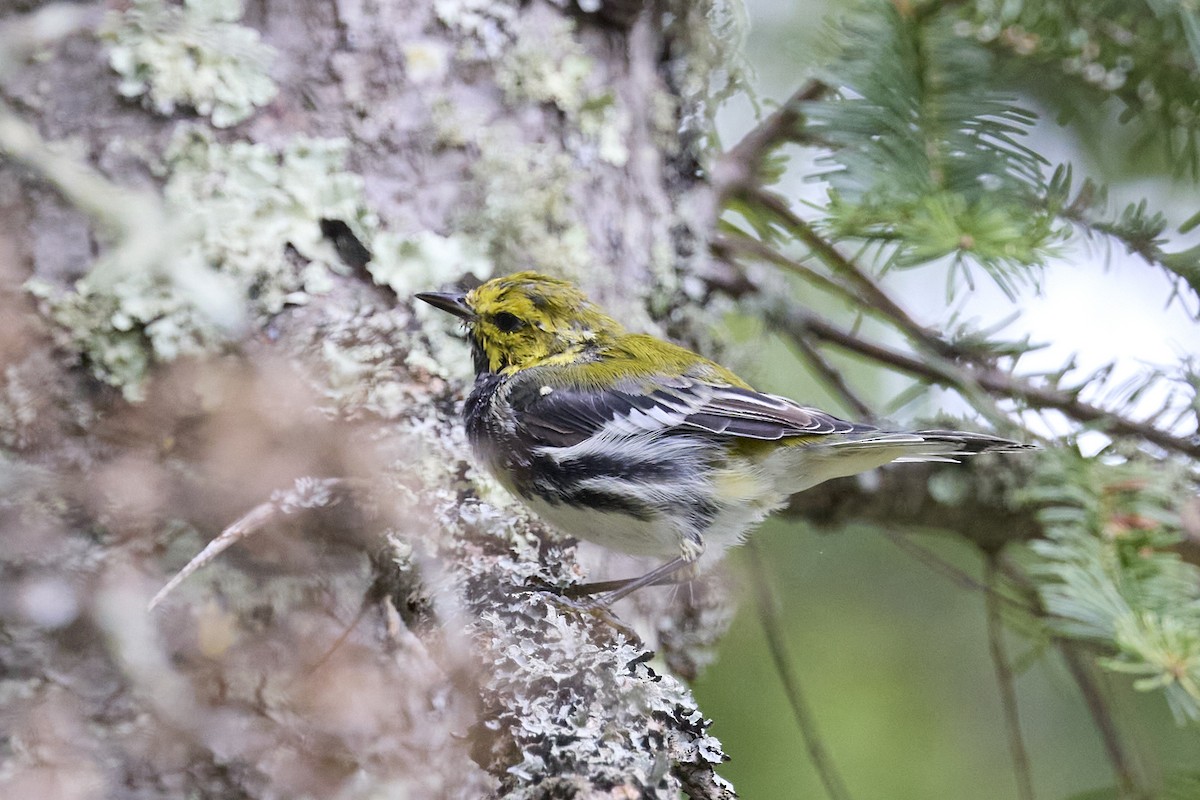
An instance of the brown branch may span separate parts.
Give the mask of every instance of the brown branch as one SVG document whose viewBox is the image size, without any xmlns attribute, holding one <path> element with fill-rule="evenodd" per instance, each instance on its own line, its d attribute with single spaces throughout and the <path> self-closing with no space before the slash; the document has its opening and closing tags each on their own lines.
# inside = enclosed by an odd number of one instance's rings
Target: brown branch
<svg viewBox="0 0 1200 800">
<path fill-rule="evenodd" d="M 978 363 L 972 367 L 963 367 L 962 361 L 980 361 L 978 353 L 946 340 L 918 322 L 894 300 L 873 278 L 816 232 L 808 222 L 797 216 L 780 196 L 759 188 L 747 189 L 748 198 L 769 211 L 833 271 L 845 277 L 861 295 L 853 298 L 861 307 L 877 310 L 917 347 L 931 357 L 921 360 L 909 356 L 907 365 L 887 361 L 876 353 L 859 352 L 918 376 L 955 387 L 996 423 L 1004 417 L 985 394 L 1023 400 L 1035 408 L 1053 408 L 1080 422 L 1101 422 L 1110 434 L 1137 436 L 1165 448 L 1196 458 L 1200 457 L 1200 441 L 1177 437 L 1147 421 L 1131 420 L 1113 412 L 1080 400 L 1075 393 L 1050 387 L 1038 387 L 997 369 L 989 363 Z M 772 263 L 794 269 L 785 257 L 773 257 L 761 251 L 772 249 L 762 245 L 751 254 Z M 846 288 L 825 277 L 826 282 L 840 287 L 839 292 L 844 294 Z"/>
<path fill-rule="evenodd" d="M 1013 510 L 999 498 L 990 496 L 985 482 L 972 480 L 965 483 L 963 495 L 953 503 L 940 502 L 929 495 L 929 482 L 934 473 L 942 469 L 955 470 L 969 478 L 975 468 L 973 464 L 945 465 L 926 463 L 905 465 L 901 468 L 880 470 L 877 481 L 868 484 L 854 478 L 833 479 L 793 496 L 784 512 L 788 517 L 804 519 L 820 528 L 834 528 L 853 523 L 873 523 L 892 528 L 918 527 L 951 532 L 985 551 L 999 550 L 1010 542 L 1027 540 L 1041 536 L 1041 527 L 1031 510 Z"/>
<path fill-rule="evenodd" d="M 348 493 L 360 488 L 361 484 L 353 479 L 304 477 L 296 480 L 291 489 L 273 493 L 269 501 L 259 504 L 225 528 L 183 567 L 172 576 L 149 602 L 148 609 L 153 610 L 188 577 L 211 562 L 228 548 L 260 531 L 270 523 L 282 517 L 315 508 L 327 507 L 340 503 Z"/>
<path fill-rule="evenodd" d="M 725 234 L 718 237 L 713 243 L 711 249 L 714 255 L 727 262 L 735 258 L 749 257 L 778 266 L 795 274 L 821 289 L 843 298 L 855 306 L 861 305 L 861 298 L 851 289 L 797 260 L 789 257 L 772 247 L 756 239 L 743 235 L 731 235 Z M 865 310 L 875 310 L 869 307 Z"/>
<path fill-rule="evenodd" d="M 809 141 L 798 128 L 803 116 L 800 111 L 800 104 L 818 99 L 830 91 L 830 86 L 814 79 L 803 85 L 776 110 L 761 122 L 715 162 L 711 174 L 711 181 L 718 199 L 718 204 L 723 207 L 728 199 L 757 184 L 763 159 L 775 147 L 784 142 L 790 141 L 803 143 Z"/>
<path fill-rule="evenodd" d="M 909 373 L 917 377 L 953 387 L 994 424 L 1001 428 L 1012 425 L 1011 417 L 999 408 L 994 399 L 968 369 L 949 359 L 930 352 L 923 359 L 880 345 L 876 345 L 861 339 L 854 333 L 845 332 L 820 318 L 795 308 L 788 308 L 779 313 L 768 312 L 767 319 L 795 340 L 806 333 Z M 780 319 L 790 320 L 789 324 L 778 325 Z"/>
<path fill-rule="evenodd" d="M 856 334 L 844 330 L 806 311 L 793 308 L 768 314 L 768 322 L 794 339 L 812 337 L 858 354 L 920 379 L 951 386 L 961 391 L 971 389 L 973 384 L 991 395 L 1022 402 L 1035 409 L 1053 409 L 1081 423 L 1096 423 L 1098 428 L 1112 435 L 1137 437 L 1167 450 L 1200 460 L 1200 440 L 1177 436 L 1145 422 L 1128 418 L 1116 412 L 1080 400 L 1075 393 L 1048 386 L 1038 386 L 1025 379 L 988 367 L 930 362 L 887 346 L 868 341 Z"/>
<path fill-rule="evenodd" d="M 947 341 L 916 321 L 868 274 L 795 214 L 780 196 L 758 188 L 748 188 L 748 198 L 769 211 L 835 273 L 847 279 L 861 296 L 848 295 L 863 307 L 879 311 L 930 358 L 918 358 L 881 345 L 872 344 L 813 315 L 793 309 L 781 312 L 784 329 L 804 352 L 812 349 L 802 334 L 814 336 L 914 376 L 958 389 L 996 422 L 997 410 L 981 393 L 1024 402 L 1035 409 L 1054 409 L 1081 423 L 1097 423 L 1101 429 L 1113 435 L 1139 437 L 1162 448 L 1194 458 L 1200 458 L 1200 438 L 1177 436 L 1147 421 L 1135 420 L 1080 399 L 1077 393 L 1049 386 L 1039 386 L 986 364 L 963 364 L 979 355 Z M 818 285 L 848 297 L 845 286 L 777 253 L 763 243 L 756 248 L 739 241 L 734 247 L 756 257 L 800 273 Z M 767 316 L 780 322 L 780 313 Z"/>
<path fill-rule="evenodd" d="M 1105 693 L 1094 673 L 1094 668 L 1091 663 L 1083 658 L 1079 645 L 1064 639 L 1057 639 L 1057 645 L 1076 684 L 1082 695 L 1100 735 L 1117 783 L 1118 795 L 1121 800 L 1150 800 L 1151 795 L 1148 789 L 1141 786 L 1135 756 L 1126 746 L 1122 739 Z"/>
<path fill-rule="evenodd" d="M 751 189 L 747 194 L 757 203 L 768 210 L 836 274 L 842 276 L 850 285 L 845 286 L 781 255 L 772 255 L 773 249 L 760 242 L 758 248 L 741 247 L 761 259 L 798 272 L 824 288 L 834 286 L 839 294 L 848 298 L 854 306 L 880 317 L 898 329 L 919 349 L 926 353 L 930 362 L 939 362 L 947 382 L 953 385 L 982 413 L 997 425 L 1011 424 L 1008 416 L 999 409 L 991 398 L 956 364 L 955 359 L 979 359 L 979 353 L 943 339 L 935 332 L 919 323 L 893 299 L 873 278 L 821 236 L 805 221 L 794 214 L 783 199 L 776 195 L 759 189 Z"/>
<path fill-rule="evenodd" d="M 1034 794 L 1029 761 L 1021 732 L 1014 678 L 1003 644 L 1003 629 L 997 590 L 998 569 L 996 553 L 989 553 L 986 557 L 986 583 L 990 590 L 984 594 L 987 622 L 989 650 L 995 673 L 1005 720 L 1009 748 L 1020 800 L 1034 800 Z"/>
<path fill-rule="evenodd" d="M 1006 424 L 1008 419 L 989 398 L 963 376 L 958 367 L 943 354 L 950 353 L 966 356 L 962 349 L 941 339 L 936 334 L 920 325 L 904 311 L 868 276 L 832 247 L 827 250 L 828 257 L 838 259 L 860 291 L 839 282 L 757 240 L 744 236 L 723 236 L 712 246 L 713 254 L 729 263 L 729 258 L 739 253 L 771 263 L 793 272 L 816 286 L 846 299 L 851 306 L 870 314 L 900 329 L 917 345 L 929 353 L 931 361 L 941 361 L 949 381 L 961 386 L 961 390 L 981 412 L 998 424 Z M 752 282 L 743 275 L 736 288 L 742 294 L 755 289 Z M 811 350 L 802 340 L 793 338 L 794 344 L 804 352 Z M 873 298 L 875 302 L 862 303 L 863 293 Z"/>
</svg>

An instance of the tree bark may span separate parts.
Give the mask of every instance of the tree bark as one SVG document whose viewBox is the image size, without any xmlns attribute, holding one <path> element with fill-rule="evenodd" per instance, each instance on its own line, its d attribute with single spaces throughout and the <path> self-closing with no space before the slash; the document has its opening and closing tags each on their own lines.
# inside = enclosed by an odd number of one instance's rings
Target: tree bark
<svg viewBox="0 0 1200 800">
<path fill-rule="evenodd" d="M 240 15 L 216 4 L 175 7 L 144 0 L 101 16 L 98 6 L 47 6 L 11 16 L 0 31 L 0 303 L 3 530 L 0 546 L 0 793 L 7 797 L 575 796 L 730 797 L 733 789 L 714 772 L 725 757 L 685 685 L 651 660 L 653 644 L 684 671 L 721 631 L 722 593 L 700 592 L 623 613 L 643 634 L 529 588 L 580 578 L 575 546 L 542 527 L 470 465 L 457 419 L 470 362 L 451 325 L 413 309 L 408 295 L 476 273 L 532 268 L 572 277 L 643 329 L 657 325 L 648 298 L 681 293 L 704 255 L 716 205 L 695 164 L 721 43 L 707 3 L 601 3 L 597 14 L 563 3 L 259 0 Z M 148 612 L 153 591 L 222 528 L 269 499 L 256 532 Z"/>
</svg>

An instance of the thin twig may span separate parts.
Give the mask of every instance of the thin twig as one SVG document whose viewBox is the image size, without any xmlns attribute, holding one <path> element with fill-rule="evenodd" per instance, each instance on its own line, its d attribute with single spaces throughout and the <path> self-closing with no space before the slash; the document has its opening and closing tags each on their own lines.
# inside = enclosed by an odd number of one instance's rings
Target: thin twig
<svg viewBox="0 0 1200 800">
<path fill-rule="evenodd" d="M 917 348 L 925 353 L 928 361 L 937 363 L 952 385 L 982 413 L 996 425 L 1012 424 L 1007 415 L 1000 410 L 993 399 L 974 382 L 969 373 L 962 370 L 955 359 L 979 356 L 943 339 L 933 331 L 920 324 L 906 311 L 868 274 L 813 229 L 810 224 L 792 212 L 786 201 L 777 195 L 760 188 L 748 188 L 743 193 L 748 199 L 771 212 L 782 225 L 801 241 L 836 274 L 840 275 L 851 285 L 853 302 L 858 307 L 873 310 L 902 332 Z"/>
<path fill-rule="evenodd" d="M 320 479 L 305 477 L 296 480 L 292 488 L 274 493 L 269 501 L 259 504 L 224 529 L 167 582 L 155 595 L 147 606 L 151 611 L 188 577 L 212 561 L 226 549 L 260 531 L 271 522 L 281 517 L 312 509 L 332 506 L 341 501 L 347 494 L 360 488 L 360 483 L 351 479 L 331 478 Z"/>
<path fill-rule="evenodd" d="M 971 371 L 948 357 L 942 355 L 936 350 L 926 348 L 922 359 L 913 360 L 927 367 L 940 377 L 940 384 L 951 386 L 970 402 L 972 406 L 995 426 L 1002 429 L 1013 425 L 1012 417 L 1001 409 L 996 400 L 976 379 Z M 848 336 L 857 337 L 857 332 L 848 333 Z"/>
<path fill-rule="evenodd" d="M 274 503 L 268 502 L 258 505 L 223 530 L 183 567 L 170 578 L 154 596 L 148 604 L 148 610 L 153 610 L 188 577 L 212 561 L 222 552 L 238 542 L 263 529 L 268 522 L 277 517 L 279 513 Z"/>
<path fill-rule="evenodd" d="M 1114 775 L 1121 800 L 1149 800 L 1151 793 L 1142 783 L 1136 755 L 1126 745 L 1121 735 L 1104 691 L 1096 677 L 1093 666 L 1083 655 L 1083 649 L 1078 642 L 1057 635 L 1054 640 L 1088 708 L 1100 736 Z M 1025 573 L 1006 559 L 997 560 L 997 569 L 1037 607 L 1044 617 L 1045 612 L 1035 585 Z"/>
<path fill-rule="evenodd" d="M 803 85 L 776 110 L 742 138 L 736 145 L 721 156 L 713 167 L 711 180 L 721 206 L 730 198 L 756 183 L 763 158 L 774 148 L 785 141 L 805 142 L 809 141 L 798 128 L 803 116 L 800 110 L 803 103 L 818 99 L 830 91 L 830 86 L 814 78 Z"/>
<path fill-rule="evenodd" d="M 1082 401 L 1074 393 L 1047 386 L 1038 386 L 1025 379 L 991 368 L 933 363 L 884 345 L 868 341 L 856 334 L 844 330 L 806 311 L 794 308 L 769 314 L 768 321 L 792 337 L 810 336 L 856 353 L 916 377 L 964 390 L 964 380 L 995 396 L 1022 401 L 1032 408 L 1056 410 L 1081 423 L 1094 423 L 1108 434 L 1139 437 L 1167 450 L 1200 459 L 1200 441 L 1178 436 L 1144 422 L 1127 418 L 1116 412 Z"/>
<path fill-rule="evenodd" d="M 1034 607 L 1008 596 L 988 583 L 980 582 L 962 570 L 946 561 L 926 547 L 916 542 L 909 536 L 885 525 L 877 528 L 882 535 L 911 557 L 949 580 L 961 588 L 980 592 L 996 602 L 1008 605 L 1026 614 L 1037 614 L 1038 610 Z"/>
<path fill-rule="evenodd" d="M 988 395 L 995 395 L 1022 401 L 1035 408 L 1057 410 L 1081 423 L 1097 423 L 1110 434 L 1140 437 L 1165 449 L 1200 459 L 1200 439 L 1177 436 L 1147 421 L 1129 419 L 1115 412 L 1081 400 L 1076 393 L 1048 386 L 1038 386 L 988 364 L 965 366 L 959 360 L 970 360 L 978 355 L 945 340 L 919 323 L 892 299 L 879 284 L 793 212 L 781 197 L 761 189 L 749 189 L 753 201 L 768 210 L 833 271 L 850 281 L 861 294 L 857 300 L 865 307 L 879 310 L 929 358 L 920 359 L 884 346 L 868 343 L 856 335 L 842 331 L 813 315 L 792 308 L 783 312 L 787 328 L 798 341 L 801 331 L 918 377 L 954 387 L 975 404 L 978 409 L 997 422 L 1005 418 Z M 793 270 L 793 264 L 781 264 L 781 258 L 768 255 L 769 248 L 764 245 L 751 254 Z M 837 282 L 825 277 L 822 285 L 844 295 L 846 289 Z M 818 273 L 804 267 L 805 277 Z M 739 243 L 737 247 L 749 251 L 745 244 Z"/>
<path fill-rule="evenodd" d="M 870 406 L 857 395 L 847 382 L 844 377 L 819 351 L 812 347 L 805 341 L 797 339 L 793 343 L 826 385 L 846 403 L 855 413 L 859 419 L 869 422 L 875 419 L 874 413 Z"/>
<path fill-rule="evenodd" d="M 1060 217 L 1078 226 L 1090 238 L 1102 236 L 1120 243 L 1129 253 L 1138 255 L 1146 264 L 1166 270 L 1177 283 L 1180 279 L 1200 297 L 1200 287 L 1177 267 L 1167 264 L 1167 255 L 1159 245 L 1161 241 L 1155 238 L 1140 239 L 1126 231 L 1122 231 L 1119 223 L 1090 218 L 1089 211 L 1103 211 L 1095 207 L 1096 186 L 1086 181 L 1081 187 L 1075 199 L 1058 213 Z M 1178 286 L 1171 299 L 1178 295 Z M 1189 311 L 1194 317 L 1200 312 L 1194 313 Z M 1187 309 L 1181 297 L 1181 304 Z M 1103 201 L 1098 205 L 1107 205 Z"/>
<path fill-rule="evenodd" d="M 1012 760 L 1019 798 L 1023 800 L 1035 800 L 1027 752 L 1022 737 L 1013 675 L 1004 647 L 1002 622 L 999 604 L 996 599 L 998 593 L 997 556 L 994 552 L 986 555 L 986 584 L 991 590 L 984 594 L 987 622 L 989 649 L 995 673 L 1005 720 L 1009 748 Z"/>
<path fill-rule="evenodd" d="M 860 294 L 857 298 L 858 303 L 876 308 L 886 315 L 905 334 L 923 347 L 942 356 L 953 356 L 953 349 L 949 344 L 919 323 L 906 311 L 870 276 L 844 255 L 830 242 L 815 231 L 809 223 L 795 214 L 784 199 L 773 193 L 757 187 L 750 198 L 755 203 L 768 210 L 791 232 L 808 246 L 813 253 L 832 270 L 848 279 Z"/>
<path fill-rule="evenodd" d="M 714 254 L 725 260 L 729 260 L 730 256 L 736 257 L 747 256 L 781 267 L 801 277 L 819 288 L 841 297 L 856 306 L 861 304 L 861 298 L 851 289 L 797 260 L 790 258 L 771 246 L 749 236 L 724 234 L 718 237 L 712 247 Z"/>
<path fill-rule="evenodd" d="M 790 258 L 761 242 L 745 236 L 724 236 L 714 243 L 713 253 L 722 259 L 740 253 L 784 268 L 799 275 L 809 282 L 846 300 L 854 307 L 895 326 L 907 333 L 910 339 L 929 353 L 930 361 L 942 365 L 946 377 L 945 381 L 960 387 L 960 391 L 986 416 L 999 425 L 1009 424 L 1008 418 L 987 395 L 979 391 L 954 362 L 941 354 L 950 351 L 958 352 L 956 348 L 920 326 L 901 309 L 867 276 L 856 268 L 849 270 L 861 281 L 874 288 L 880 298 L 888 298 L 874 303 L 862 303 L 862 292 L 838 282 L 798 261 Z M 795 345 L 804 352 L 816 352 L 800 337 L 792 337 Z"/>
<path fill-rule="evenodd" d="M 818 731 L 814 717 L 803 694 L 784 643 L 784 634 L 778 617 L 777 603 L 771 591 L 766 570 L 754 542 L 750 541 L 746 546 L 748 550 L 759 615 L 776 670 L 779 676 L 812 763 L 820 778 L 830 800 L 850 800 L 850 795 L 828 752 Z"/>
<path fill-rule="evenodd" d="M 1058 639 L 1057 645 L 1100 733 L 1108 759 L 1113 768 L 1118 790 L 1118 796 L 1123 800 L 1150 800 L 1150 792 L 1140 785 L 1135 757 L 1126 747 L 1121 737 L 1104 691 L 1095 677 L 1093 666 L 1081 656 L 1079 645 L 1066 639 Z"/>
<path fill-rule="evenodd" d="M 341 633 L 336 637 L 334 641 L 303 675 L 298 677 L 308 677 L 320 670 L 348 639 L 374 605 L 371 596 L 368 592 L 364 597 L 359 609 L 352 621 L 344 627 Z"/>
</svg>

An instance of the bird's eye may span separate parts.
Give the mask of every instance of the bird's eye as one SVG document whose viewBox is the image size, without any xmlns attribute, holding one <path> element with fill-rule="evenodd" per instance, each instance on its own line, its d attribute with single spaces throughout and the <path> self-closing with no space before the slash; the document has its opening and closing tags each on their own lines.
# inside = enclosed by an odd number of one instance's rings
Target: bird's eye
<svg viewBox="0 0 1200 800">
<path fill-rule="evenodd" d="M 508 312 L 500 312 L 493 316 L 493 322 L 500 331 L 507 333 L 511 333 L 523 327 L 525 323 L 520 318 L 513 314 Z"/>
</svg>

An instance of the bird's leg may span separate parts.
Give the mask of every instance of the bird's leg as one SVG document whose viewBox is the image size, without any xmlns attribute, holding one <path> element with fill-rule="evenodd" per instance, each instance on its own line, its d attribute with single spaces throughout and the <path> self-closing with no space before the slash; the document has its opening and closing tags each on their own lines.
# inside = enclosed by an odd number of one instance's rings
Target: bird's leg
<svg viewBox="0 0 1200 800">
<path fill-rule="evenodd" d="M 606 608 L 635 591 L 646 586 L 658 584 L 680 582 L 678 572 L 693 564 L 695 560 L 682 557 L 677 557 L 642 575 L 635 578 L 589 583 L 568 587 L 561 593 L 565 596 L 573 598 L 600 595 L 587 605 L 596 608 Z"/>
<path fill-rule="evenodd" d="M 574 598 L 586 597 L 613 592 L 623 589 L 635 581 L 640 581 L 644 576 L 632 578 L 626 578 L 577 584 L 558 590 L 559 594 L 565 597 Z M 677 566 L 668 574 L 662 574 L 652 585 L 662 585 L 672 583 L 681 583 L 691 579 L 691 575 L 681 575 L 677 572 L 681 567 Z M 622 597 L 629 593 L 632 589 L 623 593 Z M 647 584 L 639 584 L 638 588 Z"/>
<path fill-rule="evenodd" d="M 626 578 L 603 581 L 591 582 L 568 586 L 558 591 L 561 596 L 573 598 L 587 597 L 617 590 L 623 587 L 635 578 Z"/>
</svg>

